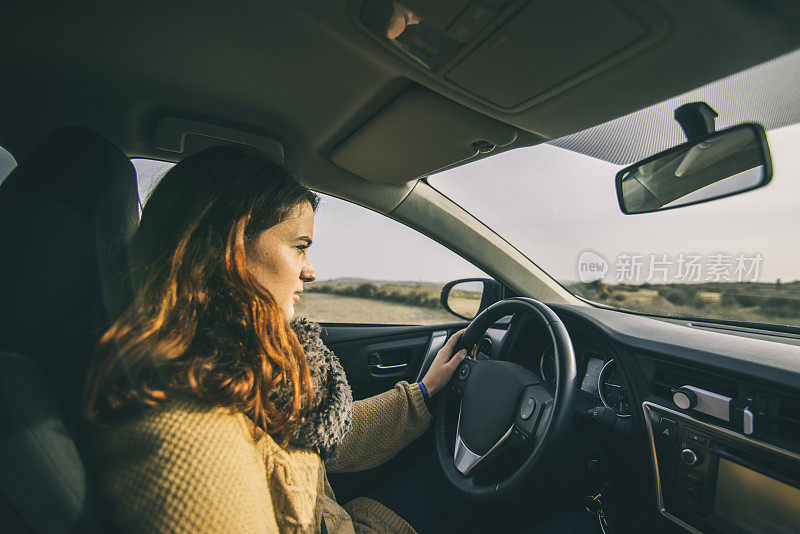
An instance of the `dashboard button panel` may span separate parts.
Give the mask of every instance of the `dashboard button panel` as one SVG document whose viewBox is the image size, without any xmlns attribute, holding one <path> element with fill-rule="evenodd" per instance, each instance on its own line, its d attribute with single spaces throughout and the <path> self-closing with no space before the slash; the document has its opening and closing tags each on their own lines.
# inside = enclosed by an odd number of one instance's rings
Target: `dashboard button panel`
<svg viewBox="0 0 800 534">
<path fill-rule="evenodd" d="M 695 484 L 702 484 L 704 480 L 704 474 L 700 472 L 690 469 L 683 472 L 682 477 L 687 480 Z"/>
<path fill-rule="evenodd" d="M 695 510 L 700 508 L 702 504 L 702 501 L 696 497 L 687 494 L 683 494 L 681 500 L 682 503 Z"/>
<path fill-rule="evenodd" d="M 681 453 L 681 457 L 685 464 L 692 466 L 702 464 L 702 457 L 697 453 L 691 449 L 686 448 Z"/>
<path fill-rule="evenodd" d="M 677 422 L 668 418 L 662 417 L 659 424 L 659 437 L 662 441 L 672 444 L 675 440 L 675 436 L 677 432 Z"/>
<path fill-rule="evenodd" d="M 686 430 L 686 434 L 685 441 L 692 441 L 704 445 L 709 445 L 709 439 L 707 436 L 700 434 L 687 426 Z"/>
<path fill-rule="evenodd" d="M 755 440 L 720 426 L 711 424 L 661 405 L 646 401 L 642 405 L 649 434 L 654 472 L 657 483 L 658 507 L 661 515 L 683 527 L 690 532 L 730 532 L 730 517 L 755 518 L 765 526 L 779 517 L 782 525 L 798 525 L 795 504 L 786 504 L 789 494 L 800 500 L 800 454 L 769 443 Z M 661 430 L 671 421 L 678 423 L 674 441 L 670 443 L 661 436 Z"/>
<path fill-rule="evenodd" d="M 701 485 L 696 485 L 688 481 L 684 480 L 681 485 L 681 489 L 684 493 L 692 496 L 698 498 L 702 498 L 703 493 L 703 489 Z"/>
</svg>

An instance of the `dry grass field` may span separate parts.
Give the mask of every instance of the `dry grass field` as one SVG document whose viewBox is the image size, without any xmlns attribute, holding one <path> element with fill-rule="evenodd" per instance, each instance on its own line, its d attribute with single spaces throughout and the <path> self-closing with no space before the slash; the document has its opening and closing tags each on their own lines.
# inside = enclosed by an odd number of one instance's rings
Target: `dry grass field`
<svg viewBox="0 0 800 534">
<path fill-rule="evenodd" d="M 295 305 L 295 312 L 298 317 L 305 317 L 318 322 L 335 322 L 379 324 L 428 325 L 455 322 L 460 320 L 442 308 L 436 309 L 363 298 L 311 292 L 304 292 L 301 296 L 301 301 Z"/>
<path fill-rule="evenodd" d="M 458 317 L 445 310 L 440 301 L 443 284 L 420 282 L 381 281 L 358 279 L 339 279 L 307 284 L 300 302 L 295 307 L 296 313 L 320 322 L 346 322 L 380 324 L 395 324 L 416 325 L 437 324 L 461 321 Z M 457 290 L 451 293 L 449 303 L 453 309 L 468 317 L 476 315 L 480 302 L 481 292 Z"/>
<path fill-rule="evenodd" d="M 728 282 L 687 284 L 671 284 L 613 285 L 596 282 L 588 284 L 569 284 L 568 289 L 590 300 L 629 310 L 662 315 L 710 318 L 800 326 L 800 281 L 786 283 Z"/>
</svg>

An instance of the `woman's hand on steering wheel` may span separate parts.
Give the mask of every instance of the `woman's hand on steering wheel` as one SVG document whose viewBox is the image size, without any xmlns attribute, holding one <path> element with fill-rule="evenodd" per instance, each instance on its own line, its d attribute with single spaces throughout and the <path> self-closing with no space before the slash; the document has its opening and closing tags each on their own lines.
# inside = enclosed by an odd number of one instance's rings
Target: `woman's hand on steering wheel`
<svg viewBox="0 0 800 534">
<path fill-rule="evenodd" d="M 466 348 L 453 355 L 455 348 L 465 329 L 463 329 L 453 334 L 439 351 L 422 381 L 430 396 L 434 395 L 448 384 L 454 372 L 467 354 Z"/>
</svg>

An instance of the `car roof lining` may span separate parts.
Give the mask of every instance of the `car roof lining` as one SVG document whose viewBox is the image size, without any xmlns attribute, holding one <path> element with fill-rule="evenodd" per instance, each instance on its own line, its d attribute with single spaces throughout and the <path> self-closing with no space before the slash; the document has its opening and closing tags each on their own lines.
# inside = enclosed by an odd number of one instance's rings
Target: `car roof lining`
<svg viewBox="0 0 800 534">
<path fill-rule="evenodd" d="M 0 142 L 19 159 L 42 136 L 64 124 L 81 124 L 98 130 L 132 156 L 171 160 L 178 158 L 153 147 L 153 135 L 159 120 L 168 115 L 204 121 L 273 138 L 285 147 L 286 162 L 313 188 L 386 212 L 395 208 L 413 187 L 415 175 L 408 184 L 380 184 L 342 169 L 330 161 L 333 150 L 413 84 L 424 87 L 474 111 L 516 128 L 521 134 L 506 150 L 561 137 L 621 116 L 800 47 L 797 12 L 787 3 L 775 0 L 758 5 L 736 0 L 685 1 L 651 0 L 647 4 L 665 17 L 669 30 L 662 40 L 620 63 L 522 111 L 506 112 L 488 107 L 467 94 L 439 84 L 423 70 L 389 52 L 353 22 L 352 14 L 360 2 L 224 3 L 199 0 L 188 10 L 181 4 L 96 4 L 88 14 L 67 4 L 52 2 L 46 7 L 19 2 L 6 7 L 0 39 L 5 74 L 0 100 L 5 106 Z M 714 21 L 713 39 L 708 39 L 710 20 Z"/>
<path fill-rule="evenodd" d="M 619 165 L 627 165 L 684 142 L 686 137 L 678 122 L 674 118 L 674 110 L 684 104 L 692 102 L 706 102 L 717 112 L 716 129 L 720 130 L 746 122 L 760 123 L 767 131 L 800 122 L 800 93 L 796 89 L 797 80 L 800 80 L 800 49 L 669 99 L 636 112 L 550 142 L 553 145 Z"/>
</svg>

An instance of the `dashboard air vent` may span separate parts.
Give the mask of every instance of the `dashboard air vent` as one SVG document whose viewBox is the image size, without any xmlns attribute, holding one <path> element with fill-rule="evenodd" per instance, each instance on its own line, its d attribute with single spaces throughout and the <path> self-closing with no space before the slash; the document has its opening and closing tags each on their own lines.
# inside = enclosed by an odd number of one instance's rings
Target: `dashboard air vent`
<svg viewBox="0 0 800 534">
<path fill-rule="evenodd" d="M 652 382 L 653 393 L 671 402 L 672 398 L 673 392 L 686 385 L 690 385 L 733 398 L 737 397 L 738 389 L 734 384 L 727 384 L 719 380 L 713 378 L 706 373 L 682 368 L 676 366 L 658 365 L 655 371 Z"/>
</svg>

